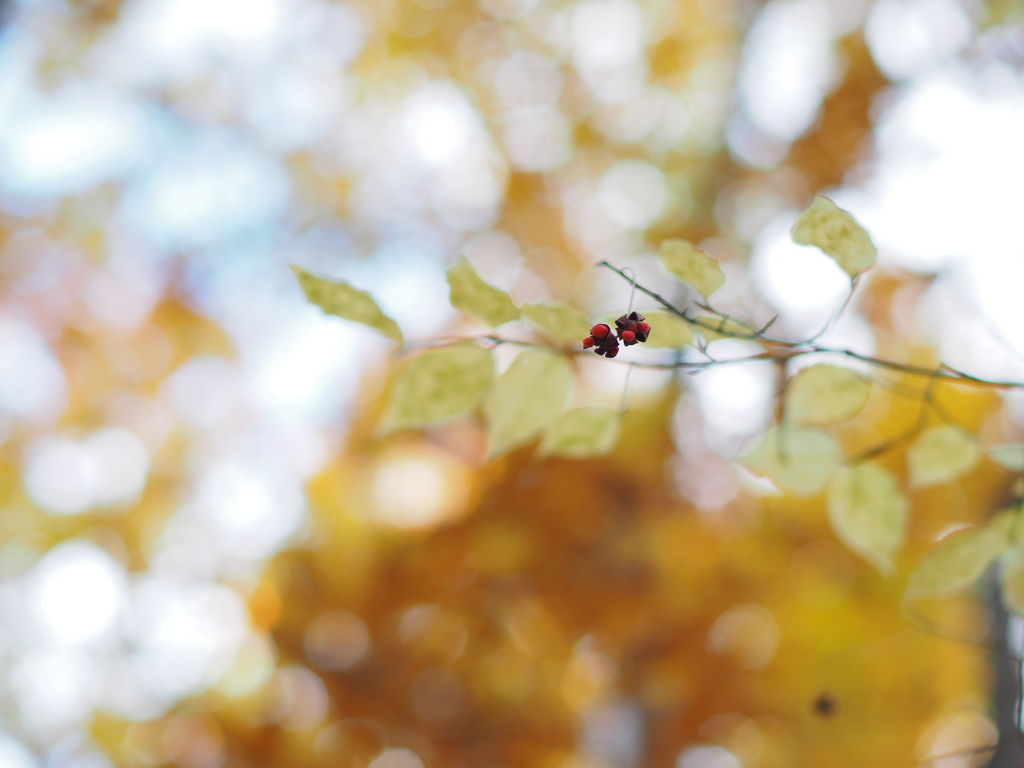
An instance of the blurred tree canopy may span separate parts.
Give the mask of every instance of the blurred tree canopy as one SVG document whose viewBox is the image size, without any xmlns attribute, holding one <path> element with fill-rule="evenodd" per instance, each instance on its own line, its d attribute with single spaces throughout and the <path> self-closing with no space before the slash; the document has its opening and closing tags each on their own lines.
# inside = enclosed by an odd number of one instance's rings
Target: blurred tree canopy
<svg viewBox="0 0 1024 768">
<path fill-rule="evenodd" d="M 1013 758 L 1015 691 L 1007 676 L 1007 608 L 976 590 L 994 561 L 1010 611 L 1024 607 L 1017 526 L 1024 456 L 1015 390 L 1022 366 L 1003 348 L 1000 366 L 966 374 L 946 360 L 950 342 L 926 318 L 970 311 L 945 304 L 940 269 L 903 270 L 886 252 L 871 272 L 831 253 L 815 311 L 784 311 L 756 255 L 762 232 L 831 195 L 856 214 L 878 159 L 879 124 L 917 78 L 955 63 L 986 88 L 1021 76 L 1020 10 L 1015 2 L 744 0 L 217 0 L 14 2 L 0 38 L 0 112 L 10 120 L 0 139 L 0 607 L 4 713 L 0 765 L 90 768 L 317 766 L 364 768 L 771 768 L 787 766 L 966 766 Z M 840 461 L 822 482 L 786 474 L 788 449 L 813 468 L 824 451 L 760 433 L 788 419 L 827 429 Z M 646 313 L 652 338 L 612 361 L 581 352 L 587 329 L 634 310 Z M 883 508 L 902 520 L 898 544 L 855 520 Z M 683 240 L 716 262 L 721 290 L 688 249 L 664 256 Z M 770 330 L 775 352 L 738 365 Z M 827 249 L 810 219 L 794 238 Z M 840 370 L 799 369 L 808 354 Z M 584 413 L 551 429 L 566 403 Z"/>
</svg>

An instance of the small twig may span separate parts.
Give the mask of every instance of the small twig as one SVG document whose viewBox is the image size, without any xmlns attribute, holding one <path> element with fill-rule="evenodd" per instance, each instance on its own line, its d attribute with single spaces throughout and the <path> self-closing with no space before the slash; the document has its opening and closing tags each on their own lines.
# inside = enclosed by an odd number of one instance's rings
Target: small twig
<svg viewBox="0 0 1024 768">
<path fill-rule="evenodd" d="M 627 270 L 630 273 L 631 289 L 629 301 L 627 309 L 624 314 L 627 315 L 632 311 L 637 287 L 635 272 L 631 268 L 626 268 L 621 271 L 624 276 Z"/>
<path fill-rule="evenodd" d="M 692 317 L 653 291 L 634 281 L 623 271 L 604 261 L 596 265 L 608 268 L 630 282 L 635 289 L 655 300 L 671 313 L 698 329 L 704 329 L 735 340 L 752 342 L 762 346 L 763 352 L 744 357 L 719 360 L 708 357 L 707 362 L 695 362 L 680 360 L 678 354 L 672 362 L 638 362 L 614 361 L 642 368 L 699 371 L 711 365 L 764 360 L 787 361 L 800 356 L 816 354 L 845 356 L 877 368 L 907 375 L 928 377 L 930 387 L 938 380 L 970 386 L 1001 389 L 1023 389 L 1024 382 L 983 379 L 944 363 L 937 368 L 929 368 L 866 355 L 850 350 L 827 347 L 811 342 L 788 340 L 767 335 L 778 316 L 774 317 L 760 330 L 742 334 L 726 327 L 730 319 L 750 329 L 750 325 L 703 304 L 697 305 L 712 312 L 720 319 L 717 324 L 698 317 Z M 399 354 L 420 347 L 431 347 L 466 342 L 489 342 L 496 346 L 504 344 L 543 349 L 553 349 L 550 344 L 533 341 L 508 339 L 493 335 L 470 337 L 446 337 L 408 343 L 398 350 Z M 588 354 L 585 350 L 570 350 L 562 348 L 563 354 L 578 355 Z"/>
<path fill-rule="evenodd" d="M 758 337 L 763 337 L 767 331 L 772 327 L 779 318 L 781 314 L 777 313 L 754 335 Z"/>
<path fill-rule="evenodd" d="M 1021 657 L 1007 649 L 1001 649 L 996 645 L 978 640 L 962 635 L 955 634 L 940 627 L 919 611 L 915 610 L 905 602 L 901 608 L 901 614 L 913 628 L 929 636 L 955 643 L 991 652 L 997 652 L 1013 662 L 1018 663 L 1022 661 Z"/>
<path fill-rule="evenodd" d="M 635 365 L 630 365 L 627 371 L 623 387 L 623 391 L 619 409 L 620 414 L 624 414 L 627 410 L 629 392 L 631 380 Z"/>
<path fill-rule="evenodd" d="M 730 338 L 755 342 L 771 348 L 770 358 L 787 359 L 808 354 L 832 354 L 846 356 L 876 367 L 909 375 L 918 375 L 970 385 L 995 388 L 1024 388 L 1024 382 L 982 379 L 946 364 L 941 364 L 938 370 L 866 355 L 850 350 L 819 346 L 814 339 L 807 341 L 795 341 L 769 336 L 765 332 L 774 323 L 774 319 L 760 331 L 747 334 L 724 329 L 724 323 L 718 327 L 699 318 L 688 315 L 685 310 L 681 310 L 659 294 L 637 283 L 635 289 L 655 300 L 670 312 L 691 325 L 713 331 Z M 608 268 L 625 279 L 634 282 L 623 271 L 606 261 L 602 261 L 595 266 Z M 731 319 L 727 314 L 714 309 L 705 303 L 697 303 L 698 307 L 705 309 L 722 318 Z"/>
<path fill-rule="evenodd" d="M 807 343 L 814 343 L 831 329 L 834 324 L 849 306 L 853 298 L 860 279 L 860 275 L 858 275 L 851 280 L 850 289 L 843 303 L 831 316 L 824 326 L 813 336 L 809 339 Z"/>
<path fill-rule="evenodd" d="M 663 297 L 639 284 L 636 284 L 636 289 L 653 299 L 670 311 L 688 322 L 692 322 L 692 319 L 686 316 L 685 312 L 681 311 Z M 624 279 L 630 280 L 623 271 L 606 261 L 600 261 L 595 267 L 605 267 L 613 271 L 619 275 Z"/>
<path fill-rule="evenodd" d="M 917 436 L 924 429 L 927 424 L 928 408 L 934 408 L 934 389 L 940 369 L 936 369 L 933 376 L 929 380 L 928 384 L 921 396 L 921 407 L 914 424 L 902 434 L 881 443 L 849 459 L 850 463 L 859 463 L 876 457 Z"/>
<path fill-rule="evenodd" d="M 982 318 L 982 323 L 998 344 L 1003 347 L 1005 351 L 1019 362 L 1024 362 L 1024 355 L 1020 350 L 1016 349 L 1013 345 L 988 318 Z"/>
<path fill-rule="evenodd" d="M 694 305 L 712 314 L 724 319 L 729 317 L 728 314 L 716 309 L 706 302 L 694 301 Z"/>
</svg>

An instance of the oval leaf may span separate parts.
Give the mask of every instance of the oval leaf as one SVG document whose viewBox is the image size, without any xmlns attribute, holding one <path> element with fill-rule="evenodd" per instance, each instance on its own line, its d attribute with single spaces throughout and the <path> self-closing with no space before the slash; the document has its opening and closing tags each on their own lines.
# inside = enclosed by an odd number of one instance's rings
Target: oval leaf
<svg viewBox="0 0 1024 768">
<path fill-rule="evenodd" d="M 1006 530 L 997 526 L 983 526 L 956 530 L 940 540 L 923 556 L 910 578 L 905 595 L 906 600 L 946 594 L 966 589 L 975 584 L 994 559 L 1007 550 L 1009 544 Z"/>
<path fill-rule="evenodd" d="M 365 325 L 380 331 L 389 337 L 401 343 L 404 338 L 396 322 L 382 312 L 372 297 L 366 292 L 355 288 L 343 281 L 331 281 L 317 277 L 294 265 L 290 267 L 298 279 L 300 285 L 308 301 L 322 309 L 325 313 Z"/>
<path fill-rule="evenodd" d="M 949 425 L 936 425 L 924 430 L 915 440 L 908 450 L 907 459 L 910 486 L 916 488 L 925 487 L 957 479 L 971 470 L 979 459 L 979 449 L 974 438 L 963 430 Z"/>
<path fill-rule="evenodd" d="M 646 346 L 653 348 L 665 348 L 678 349 L 693 343 L 694 335 L 691 325 L 680 317 L 666 312 L 652 311 L 645 314 L 651 328 Z"/>
<path fill-rule="evenodd" d="M 420 427 L 448 418 L 467 413 L 479 404 L 494 380 L 494 366 L 491 352 L 474 344 L 459 344 L 428 351 L 400 367 L 392 385 L 380 428 L 382 434 L 404 429 Z"/>
<path fill-rule="evenodd" d="M 563 410 L 570 389 L 571 373 L 569 365 L 559 356 L 539 350 L 531 350 L 520 354 L 494 384 L 484 403 L 484 411 L 488 434 L 491 441 L 491 457 L 499 455 L 528 441 L 553 423 Z"/>
<path fill-rule="evenodd" d="M 827 425 L 846 420 L 856 415 L 864 406 L 870 393 L 870 386 L 863 376 L 853 370 L 826 364 L 819 364 L 800 370 L 788 381 L 785 395 L 786 417 L 800 423 Z"/>
<path fill-rule="evenodd" d="M 572 307 L 566 306 L 556 306 L 545 304 L 524 304 L 521 309 L 522 316 L 526 318 L 529 322 L 542 330 L 558 343 L 565 346 L 578 345 L 581 340 L 589 335 L 590 326 L 582 312 Z"/>
<path fill-rule="evenodd" d="M 1010 471 L 1019 473 L 1024 472 L 1024 445 L 1016 444 L 1007 444 L 990 448 L 987 452 L 988 458 L 995 463 Z"/>
<path fill-rule="evenodd" d="M 792 239 L 798 244 L 816 246 L 836 261 L 839 266 L 852 278 L 873 266 L 877 256 L 877 250 L 868 234 L 849 213 L 839 208 L 828 198 L 817 195 L 808 209 L 800 214 L 792 230 Z"/>
<path fill-rule="evenodd" d="M 904 540 L 908 506 L 895 477 L 882 466 L 870 462 L 843 469 L 830 484 L 827 501 L 830 523 L 836 535 L 849 549 L 865 558 L 881 572 L 887 574 L 891 572 L 893 558 Z"/>
<path fill-rule="evenodd" d="M 577 459 L 607 454 L 614 447 L 619 433 L 621 418 L 618 412 L 606 408 L 594 407 L 585 407 L 564 412 L 546 432 L 540 444 L 540 454 L 546 456 L 558 456 Z"/>
<path fill-rule="evenodd" d="M 461 258 L 448 271 L 446 277 L 450 290 L 450 302 L 452 306 L 470 316 L 490 326 L 494 327 L 519 318 L 519 312 L 507 294 L 482 280 L 477 274 L 467 259 Z"/>
<path fill-rule="evenodd" d="M 694 288 L 706 299 L 725 284 L 725 277 L 717 260 L 684 240 L 668 240 L 661 243 L 659 257 L 665 267 L 678 278 Z"/>
<path fill-rule="evenodd" d="M 783 489 L 799 496 L 812 496 L 820 492 L 842 466 L 843 458 L 839 445 L 831 434 L 821 430 L 801 427 L 784 427 L 768 431 L 757 446 L 739 461 L 754 473 L 766 476 Z"/>
</svg>

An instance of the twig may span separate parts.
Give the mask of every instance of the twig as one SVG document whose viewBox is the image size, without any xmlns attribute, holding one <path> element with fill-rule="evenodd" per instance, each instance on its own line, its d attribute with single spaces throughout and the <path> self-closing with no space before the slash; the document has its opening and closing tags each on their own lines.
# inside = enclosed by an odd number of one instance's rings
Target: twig
<svg viewBox="0 0 1024 768">
<path fill-rule="evenodd" d="M 921 397 L 921 408 L 917 418 L 911 428 L 896 437 L 881 443 L 861 453 L 850 459 L 850 463 L 859 463 L 873 458 L 895 447 L 916 437 L 926 426 L 929 406 L 934 408 L 934 389 L 940 368 L 933 371 L 936 375 L 931 377 Z"/>
<path fill-rule="evenodd" d="M 859 283 L 860 275 L 858 275 L 851 280 L 850 286 L 850 290 L 842 304 L 831 316 L 821 330 L 809 339 L 807 343 L 813 343 L 828 332 L 839 318 L 849 306 L 855 294 L 856 289 Z"/>
<path fill-rule="evenodd" d="M 773 325 L 774 319 L 758 332 L 738 333 L 725 327 L 727 321 L 734 318 L 703 303 L 697 303 L 698 307 L 709 311 L 723 320 L 717 326 L 698 317 L 692 317 L 685 310 L 681 310 L 659 294 L 635 282 L 635 289 L 655 300 L 668 311 L 693 326 L 713 331 L 727 338 L 756 342 L 767 348 L 764 354 L 746 359 L 770 359 L 785 360 L 809 354 L 832 354 L 848 357 L 882 369 L 974 386 L 1003 389 L 1024 388 L 1024 382 L 986 379 L 975 376 L 944 363 L 934 369 L 862 354 L 849 349 L 838 349 L 817 344 L 814 337 L 808 341 L 795 341 L 767 335 L 766 331 Z M 602 261 L 596 266 L 608 268 L 633 285 L 633 280 L 620 269 L 606 261 Z M 671 365 L 638 363 L 642 366 L 663 368 Z M 840 311 L 846 307 L 848 300 Z"/>
</svg>

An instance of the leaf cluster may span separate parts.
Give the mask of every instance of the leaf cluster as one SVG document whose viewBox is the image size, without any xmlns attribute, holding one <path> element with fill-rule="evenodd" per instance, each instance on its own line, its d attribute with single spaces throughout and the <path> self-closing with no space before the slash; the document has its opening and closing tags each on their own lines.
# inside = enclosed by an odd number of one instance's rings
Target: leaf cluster
<svg viewBox="0 0 1024 768">
<path fill-rule="evenodd" d="M 662 306 L 650 314 L 651 347 L 675 350 L 676 358 L 667 363 L 629 362 L 633 366 L 675 367 L 695 373 L 718 363 L 707 351 L 707 345 L 721 338 L 749 341 L 760 349 L 747 360 L 773 360 L 794 370 L 782 381 L 778 423 L 738 460 L 743 467 L 772 481 L 782 491 L 798 496 L 826 495 L 829 522 L 837 538 L 882 573 L 891 575 L 906 540 L 911 510 L 910 493 L 962 478 L 976 467 L 983 453 L 975 437 L 945 417 L 931 399 L 935 382 L 944 379 L 999 387 L 1006 382 L 986 382 L 946 366 L 930 370 L 905 363 L 768 335 L 773 321 L 762 327 L 716 309 L 709 301 L 725 285 L 725 275 L 717 260 L 687 241 L 663 241 L 658 254 L 664 269 L 691 290 L 691 303 L 681 308 L 638 283 L 619 268 L 604 264 Z M 448 419 L 479 413 L 493 458 L 539 439 L 539 455 L 579 459 L 607 454 L 616 445 L 623 411 L 595 405 L 569 406 L 574 383 L 574 359 L 585 352 L 571 347 L 588 332 L 586 315 L 577 307 L 546 303 L 517 305 L 508 294 L 483 280 L 463 257 L 447 273 L 451 304 L 468 318 L 491 328 L 491 332 L 418 351 L 397 368 L 387 394 L 379 435 L 426 427 Z M 991 562 L 1000 557 L 1008 606 L 1020 613 L 1024 607 L 1024 550 L 1014 543 L 1008 513 L 1002 513 L 988 525 L 949 536 L 924 558 L 911 578 L 907 600 L 955 590 L 974 583 Z M 863 371 L 827 362 L 795 367 L 794 360 L 823 353 L 847 357 L 871 371 L 927 377 L 920 418 L 908 431 L 851 456 L 845 453 L 834 429 L 858 416 L 884 381 Z M 849 276 L 851 296 L 861 275 L 873 266 L 878 253 L 868 234 L 850 214 L 818 195 L 797 218 L 791 232 L 794 242 L 818 248 Z M 397 325 L 365 293 L 343 283 L 325 281 L 295 269 L 307 298 L 330 314 L 360 322 L 400 341 Z M 1018 472 L 1024 470 L 1024 446 L 1001 446 L 990 453 L 991 459 Z M 539 342 L 498 336 L 498 328 L 523 319 L 542 335 Z M 899 474 L 878 459 L 904 443 L 906 488 Z M 503 371 L 496 373 L 495 348 L 505 343 L 523 347 Z M 939 415 L 941 423 L 929 423 L 929 409 Z"/>
</svg>

